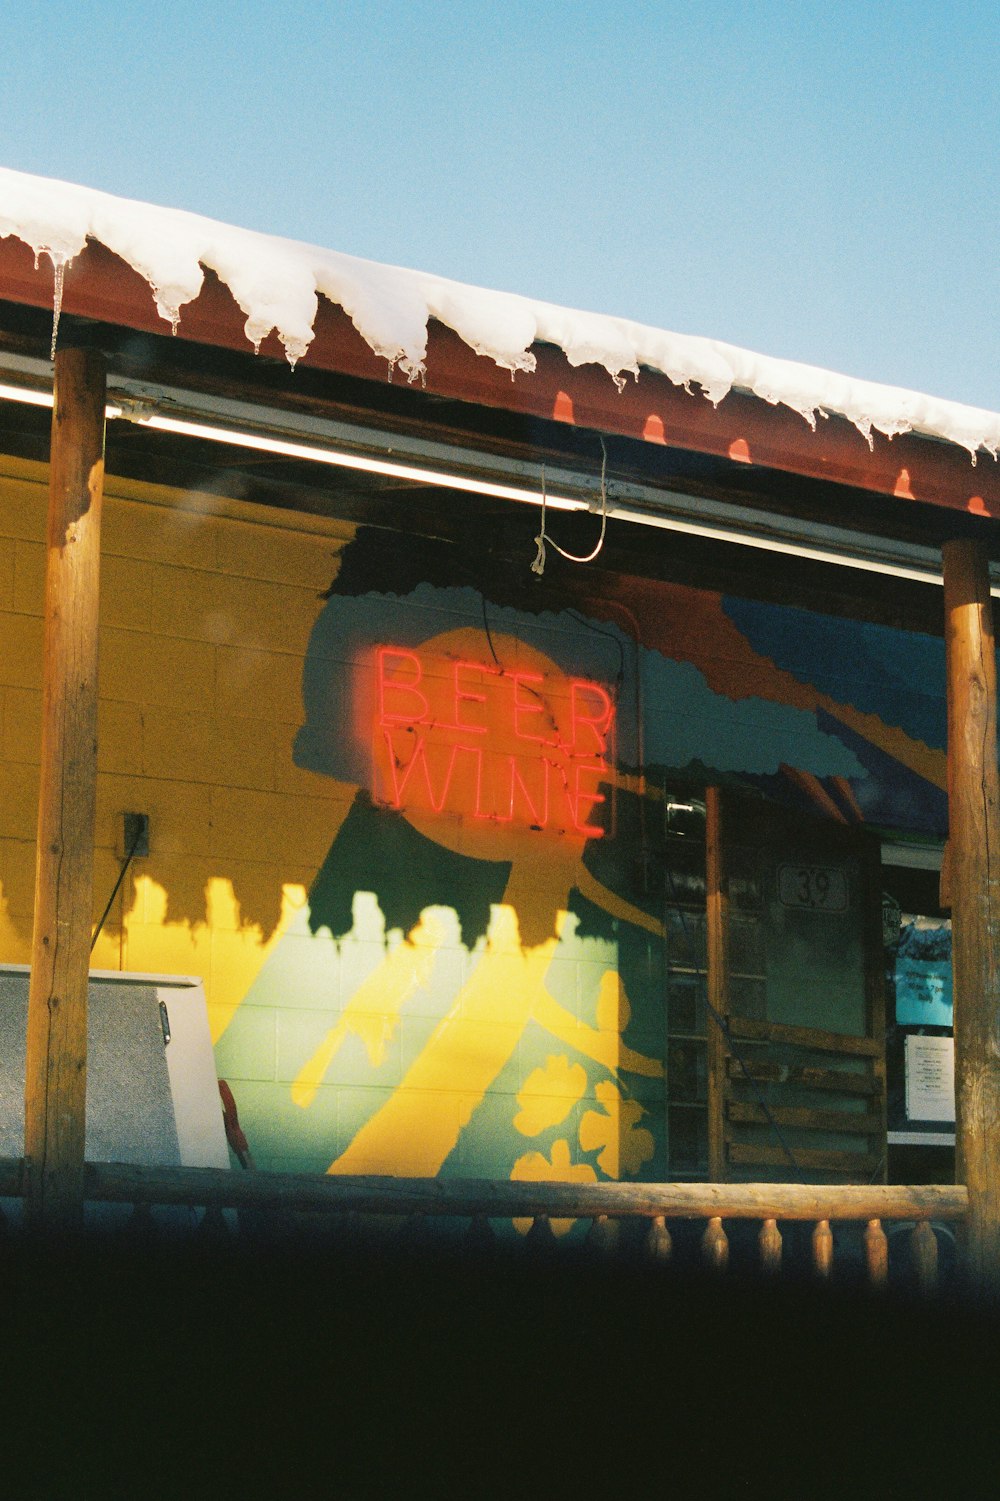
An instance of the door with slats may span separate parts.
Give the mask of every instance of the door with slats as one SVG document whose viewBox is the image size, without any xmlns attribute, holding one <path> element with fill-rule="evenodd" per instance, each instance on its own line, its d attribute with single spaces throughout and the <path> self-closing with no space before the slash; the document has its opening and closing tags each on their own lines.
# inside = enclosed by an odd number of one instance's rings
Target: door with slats
<svg viewBox="0 0 1000 1501">
<path fill-rule="evenodd" d="M 877 1182 L 885 1178 L 885 1109 L 884 1016 L 879 847 L 869 832 L 832 821 L 815 820 L 711 787 L 706 795 L 707 1128 L 708 1176 L 713 1179 Z"/>
</svg>

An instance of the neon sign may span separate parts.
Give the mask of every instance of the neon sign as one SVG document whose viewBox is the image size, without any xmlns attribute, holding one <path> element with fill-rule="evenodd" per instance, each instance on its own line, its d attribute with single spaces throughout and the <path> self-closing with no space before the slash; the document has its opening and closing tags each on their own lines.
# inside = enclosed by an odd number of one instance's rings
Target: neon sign
<svg viewBox="0 0 1000 1501">
<path fill-rule="evenodd" d="M 378 802 L 395 809 L 445 814 L 585 838 L 602 838 L 608 830 L 598 820 L 607 797 L 599 788 L 610 781 L 609 746 L 616 711 L 609 691 L 597 682 L 528 670 L 515 670 L 420 649 L 383 645 L 376 648 L 373 741 L 373 795 Z"/>
</svg>

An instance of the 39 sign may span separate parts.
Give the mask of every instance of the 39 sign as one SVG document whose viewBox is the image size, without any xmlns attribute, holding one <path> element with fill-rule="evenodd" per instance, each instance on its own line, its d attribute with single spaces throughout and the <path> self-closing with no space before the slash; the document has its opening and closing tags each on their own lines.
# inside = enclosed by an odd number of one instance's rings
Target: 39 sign
<svg viewBox="0 0 1000 1501">
<path fill-rule="evenodd" d="M 786 907 L 836 913 L 846 912 L 848 905 L 848 885 L 846 872 L 838 867 L 804 864 L 784 864 L 778 867 L 778 894 L 781 904 Z"/>
</svg>

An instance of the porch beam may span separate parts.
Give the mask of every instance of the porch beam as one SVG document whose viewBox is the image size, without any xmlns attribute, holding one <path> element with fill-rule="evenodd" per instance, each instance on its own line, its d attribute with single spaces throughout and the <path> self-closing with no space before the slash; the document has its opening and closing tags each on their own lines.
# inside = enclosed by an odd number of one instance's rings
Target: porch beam
<svg viewBox="0 0 1000 1501">
<path fill-rule="evenodd" d="M 580 1218 L 641 1216 L 692 1219 L 731 1218 L 837 1222 L 879 1220 L 963 1220 L 967 1211 L 967 1192 L 962 1186 L 930 1185 L 755 1183 L 631 1183 L 616 1181 L 588 1183 L 473 1180 L 232 1171 L 220 1168 L 144 1166 L 115 1163 L 88 1163 L 86 1170 L 87 1198 L 95 1201 L 345 1212 L 399 1215 Z M 0 1186 L 11 1179 L 18 1164 L 0 1157 Z"/>
<path fill-rule="evenodd" d="M 970 1278 L 977 1287 L 994 1291 L 1000 1288 L 1000 782 L 997 759 L 997 686 L 993 618 L 986 549 L 978 539 L 960 538 L 945 543 L 943 555 L 948 717 L 949 848 L 953 951 L 957 1182 L 967 1184 L 969 1199 L 967 1258 Z"/>
<path fill-rule="evenodd" d="M 34 914 L 29 991 L 25 1096 L 25 1202 L 27 1221 L 36 1229 L 67 1230 L 83 1223 L 88 978 L 91 930 L 97 739 L 97 661 L 100 531 L 103 488 L 106 373 L 103 355 L 92 349 L 68 348 L 56 353 L 47 535 L 41 759 Z"/>
</svg>

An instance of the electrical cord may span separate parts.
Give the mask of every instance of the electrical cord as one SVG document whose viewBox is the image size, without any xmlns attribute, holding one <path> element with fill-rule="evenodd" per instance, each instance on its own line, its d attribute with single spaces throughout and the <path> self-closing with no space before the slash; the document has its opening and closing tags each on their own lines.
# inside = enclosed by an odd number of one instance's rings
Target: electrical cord
<svg viewBox="0 0 1000 1501">
<path fill-rule="evenodd" d="M 139 824 L 130 847 L 122 865 L 119 874 L 104 911 L 93 935 L 90 951 L 92 953 L 115 900 L 136 850 L 143 837 L 144 828 Z"/>
<path fill-rule="evenodd" d="M 529 568 L 541 579 L 545 566 L 547 544 L 568 561 L 584 564 L 594 561 L 602 550 L 606 534 L 607 512 L 607 487 L 606 482 L 607 450 L 603 435 L 598 434 L 602 452 L 601 479 L 601 526 L 598 541 L 590 553 L 585 555 L 575 555 L 564 549 L 546 533 L 546 497 L 545 468 L 541 467 L 541 521 L 539 534 L 534 538 L 537 550 L 535 558 Z"/>
<path fill-rule="evenodd" d="M 501 666 L 500 661 L 495 648 L 487 614 L 487 605 L 485 593 L 480 590 L 480 598 L 481 602 L 483 626 L 494 662 L 498 667 Z"/>
</svg>

